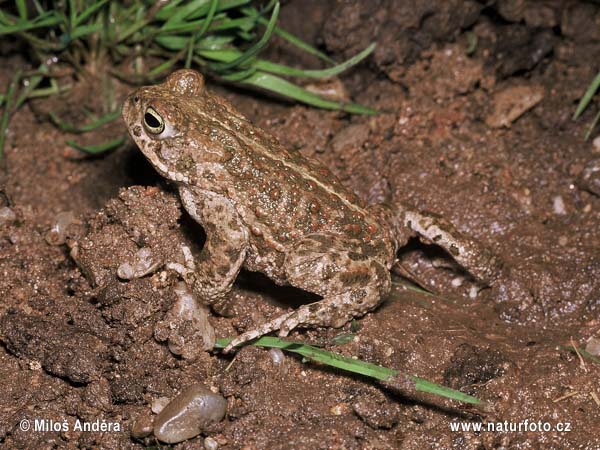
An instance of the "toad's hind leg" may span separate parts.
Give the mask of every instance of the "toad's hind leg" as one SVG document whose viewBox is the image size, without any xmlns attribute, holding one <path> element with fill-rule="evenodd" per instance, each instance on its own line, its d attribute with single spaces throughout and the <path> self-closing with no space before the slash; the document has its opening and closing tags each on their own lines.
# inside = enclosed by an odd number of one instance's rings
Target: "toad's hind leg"
<svg viewBox="0 0 600 450">
<path fill-rule="evenodd" d="M 256 328 L 243 333 L 231 342 L 226 351 L 235 346 L 279 329 L 279 336 L 285 336 L 293 329 L 299 326 L 308 327 L 325 326 L 340 327 L 353 318 L 361 316 L 376 307 L 389 292 L 391 288 L 391 280 L 389 272 L 380 261 L 352 250 L 355 246 L 337 236 L 311 235 L 299 243 L 292 252 L 286 256 L 284 267 L 288 281 L 291 285 L 322 296 L 322 300 L 302 306 L 294 311 L 282 315 Z"/>
</svg>

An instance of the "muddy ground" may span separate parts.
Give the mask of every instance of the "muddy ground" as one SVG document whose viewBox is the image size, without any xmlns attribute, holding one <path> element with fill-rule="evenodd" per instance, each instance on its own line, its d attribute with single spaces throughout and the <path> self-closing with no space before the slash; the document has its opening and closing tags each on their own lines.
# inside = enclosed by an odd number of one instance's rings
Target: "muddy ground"
<svg viewBox="0 0 600 450">
<path fill-rule="evenodd" d="M 360 1 L 328 2 L 293 0 L 283 6 L 282 26 L 342 60 L 376 41 L 377 49 L 367 61 L 340 78 L 351 98 L 381 111 L 375 117 L 353 116 L 295 105 L 232 87 L 210 85 L 287 146 L 322 161 L 368 203 L 386 199 L 437 213 L 494 251 L 504 263 L 504 276 L 475 297 L 468 283 L 438 261 L 436 249 L 412 243 L 398 256 L 436 296 L 415 292 L 396 276 L 393 291 L 381 307 L 344 329 L 297 330 L 291 337 L 453 387 L 493 404 L 492 412 L 483 412 L 424 394 L 404 395 L 368 379 L 325 368 L 286 354 L 283 362 L 264 348 L 244 347 L 234 359 L 216 352 L 177 356 L 168 349 L 162 321 L 174 300 L 175 273 L 165 269 L 127 283 L 116 276 L 117 268 L 145 245 L 168 260 L 174 242 L 187 242 L 198 254 L 204 234 L 183 211 L 175 192 L 154 171 L 131 142 L 119 150 L 95 159 L 78 153 L 63 143 L 67 136 L 40 118 L 40 111 L 54 108 L 75 121 L 82 97 L 74 94 L 22 108 L 11 122 L 6 149 L 7 172 L 3 175 L 0 224 L 0 447 L 5 448 L 146 448 L 160 445 L 152 438 L 133 440 L 130 431 L 135 421 L 151 414 L 151 404 L 199 381 L 224 395 L 228 403 L 226 418 L 195 438 L 173 448 L 204 449 L 206 436 L 223 449 L 361 449 L 600 449 L 600 366 L 569 351 L 571 344 L 594 351 L 589 339 L 600 339 L 600 140 L 582 138 L 596 110 L 590 107 L 579 121 L 571 121 L 577 102 L 600 67 L 600 5 L 595 2 L 541 1 Z M 232 336 L 307 300 L 305 293 L 276 286 L 262 276 L 243 272 L 234 286 L 228 316 L 210 316 L 218 337 Z M 119 423 L 121 432 L 25 431 L 19 427 L 23 419 L 74 423 L 75 419 Z M 547 422 L 553 431 L 489 432 L 451 431 L 452 423 Z M 316 67 L 319 63 L 276 40 L 268 55 L 276 60 Z M 25 64 L 24 57 L 5 48 L 0 67 L 0 88 L 4 91 L 15 67 Z M 331 338 L 352 330 L 353 341 L 335 346 Z M 570 432 L 556 432 L 557 424 L 569 422 Z M 69 253 L 75 245 L 79 249 L 78 266 Z M 122 123 L 106 132 L 123 134 Z"/>
</svg>

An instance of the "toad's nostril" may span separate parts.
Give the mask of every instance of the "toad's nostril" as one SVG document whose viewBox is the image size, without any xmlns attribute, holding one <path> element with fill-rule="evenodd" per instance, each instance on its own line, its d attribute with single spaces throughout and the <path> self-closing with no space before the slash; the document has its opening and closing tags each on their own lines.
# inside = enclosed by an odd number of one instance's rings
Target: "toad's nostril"
<svg viewBox="0 0 600 450">
<path fill-rule="evenodd" d="M 138 103 L 139 102 L 139 98 L 137 95 L 133 97 L 133 101 L 134 103 Z"/>
</svg>

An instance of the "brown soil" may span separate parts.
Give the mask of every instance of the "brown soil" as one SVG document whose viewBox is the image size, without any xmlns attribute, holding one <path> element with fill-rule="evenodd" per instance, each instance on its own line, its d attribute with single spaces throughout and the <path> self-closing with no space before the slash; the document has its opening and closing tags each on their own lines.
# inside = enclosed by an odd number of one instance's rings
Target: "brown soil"
<svg viewBox="0 0 600 450">
<path fill-rule="evenodd" d="M 174 356 L 155 331 L 174 300 L 175 274 L 164 270 L 128 283 L 118 280 L 115 269 L 145 244 L 166 260 L 172 255 L 171 242 L 186 240 L 197 255 L 204 235 L 183 211 L 176 195 L 154 172 L 133 144 L 100 158 L 85 157 L 64 145 L 67 136 L 39 118 L 40 111 L 57 108 L 71 121 L 77 120 L 76 108 L 89 88 L 80 88 L 81 96 L 38 103 L 35 108 L 22 108 L 11 122 L 6 151 L 8 172 L 1 184 L 0 208 L 8 205 L 17 217 L 0 224 L 0 447 L 5 448 L 147 448 L 154 440 L 134 441 L 129 431 L 137 418 L 149 415 L 152 402 L 199 381 L 216 388 L 228 399 L 227 417 L 200 436 L 173 448 L 199 449 L 208 435 L 224 449 L 360 449 L 600 449 L 599 365 L 571 353 L 565 346 L 585 347 L 590 337 L 600 338 L 600 203 L 597 174 L 585 166 L 600 158 L 600 147 L 582 139 L 595 111 L 591 107 L 577 123 L 570 120 L 578 100 L 598 70 L 600 7 L 596 2 L 501 0 L 492 3 L 454 0 L 310 2 L 295 0 L 282 9 L 283 27 L 323 47 L 339 61 L 376 41 L 379 47 L 368 61 L 340 78 L 353 99 L 382 111 L 377 117 L 352 116 L 292 105 L 213 85 L 253 120 L 276 135 L 286 145 L 321 160 L 368 202 L 389 198 L 437 213 L 494 250 L 505 263 L 506 275 L 491 288 L 470 299 L 466 287 L 452 288 L 453 272 L 431 265 L 433 249 L 411 244 L 399 256 L 437 296 L 418 294 L 396 278 L 393 292 L 381 307 L 359 320 L 355 340 L 335 347 L 330 339 L 349 329 L 298 330 L 291 337 L 453 387 L 492 403 L 493 412 L 482 412 L 428 395 L 407 394 L 366 379 L 307 362 L 288 354 L 279 366 L 265 348 L 245 347 L 233 358 L 214 351 L 186 359 Z M 300 291 L 277 287 L 257 274 L 243 273 L 235 285 L 228 317 L 210 317 L 218 337 L 232 336 L 307 299 Z M 21 431 L 21 419 L 75 422 L 76 418 L 120 423 L 121 432 Z M 450 431 L 454 423 L 522 422 L 570 423 L 570 431 L 488 432 Z M 278 41 L 270 57 L 314 67 L 315 62 Z M 65 245 L 48 234 L 59 213 L 68 211 L 78 218 L 65 231 Z M 7 87 L 13 68 L 23 63 L 18 55 L 5 55 L 0 70 L 0 89 Z M 68 252 L 77 243 L 79 267 Z M 472 37 L 478 37 L 474 53 L 466 56 Z M 103 133 L 125 133 L 121 123 Z"/>
</svg>

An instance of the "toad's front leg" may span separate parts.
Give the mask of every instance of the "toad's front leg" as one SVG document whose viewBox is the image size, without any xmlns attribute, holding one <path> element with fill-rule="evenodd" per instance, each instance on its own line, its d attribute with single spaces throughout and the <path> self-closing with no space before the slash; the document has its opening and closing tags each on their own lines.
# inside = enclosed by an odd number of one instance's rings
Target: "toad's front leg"
<svg viewBox="0 0 600 450">
<path fill-rule="evenodd" d="M 203 301 L 219 309 L 230 290 L 241 268 L 246 256 L 248 241 L 248 230 L 243 224 L 235 208 L 227 198 L 213 192 L 193 188 L 181 187 L 180 192 L 180 197 L 185 208 L 195 221 L 202 225 L 207 235 L 205 246 L 195 263 L 192 283 L 194 291 L 200 296 Z"/>
<path fill-rule="evenodd" d="M 302 306 L 294 311 L 281 315 L 270 321 L 235 338 L 226 348 L 226 352 L 238 345 L 273 331 L 279 330 L 279 336 L 286 336 L 293 329 L 298 326 L 308 327 L 323 326 L 341 327 L 354 317 L 359 317 L 376 307 L 389 292 L 391 288 L 391 280 L 390 275 L 383 262 L 378 259 L 361 254 L 356 248 L 356 242 L 347 240 L 337 235 L 314 234 L 305 238 L 286 254 L 284 265 L 287 280 L 291 285 L 322 296 L 322 300 Z"/>
</svg>

